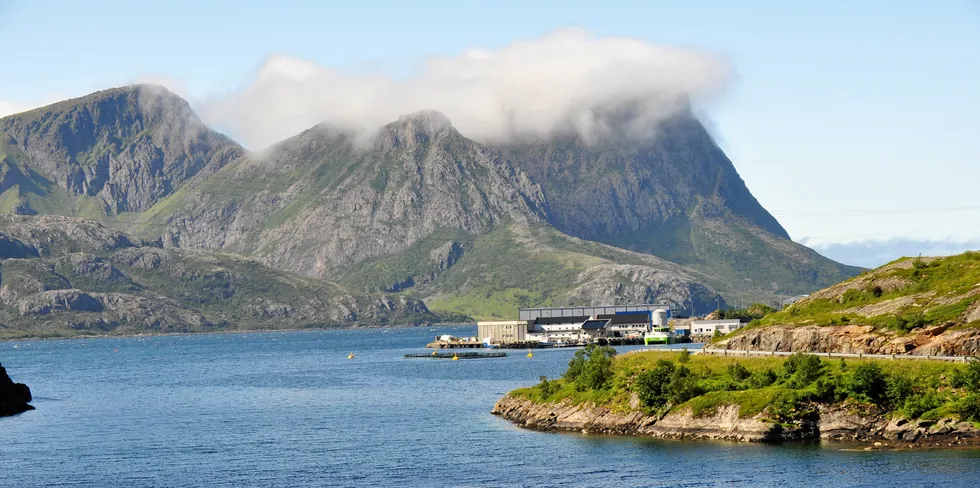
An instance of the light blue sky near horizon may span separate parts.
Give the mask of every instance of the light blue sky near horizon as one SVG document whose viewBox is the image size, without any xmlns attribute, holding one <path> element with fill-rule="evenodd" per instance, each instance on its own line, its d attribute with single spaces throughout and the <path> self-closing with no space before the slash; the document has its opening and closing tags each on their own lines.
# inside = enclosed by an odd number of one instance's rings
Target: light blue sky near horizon
<svg viewBox="0 0 980 488">
<path fill-rule="evenodd" d="M 0 0 L 0 42 L 5 76 L 0 76 L 0 101 L 25 107 L 158 75 L 179 80 L 192 101 L 236 89 L 248 81 L 268 56 L 278 54 L 308 60 L 332 69 L 384 71 L 396 77 L 408 75 L 430 55 L 454 56 L 468 48 L 498 49 L 516 41 L 536 38 L 561 27 L 575 26 L 599 36 L 632 37 L 656 43 L 701 48 L 727 59 L 735 75 L 720 98 L 701 108 L 709 128 L 760 202 L 778 218 L 794 239 L 818 247 L 831 243 L 888 240 L 955 242 L 964 249 L 980 244 L 980 194 L 974 187 L 980 168 L 980 147 L 974 141 L 980 131 L 980 3 L 974 0 L 823 2 L 627 1 L 549 1 L 450 2 L 443 0 L 404 2 L 373 0 L 350 3 L 281 0 L 274 3 L 218 0 L 195 2 L 185 0 L 148 4 L 110 0 L 86 2 Z"/>
</svg>

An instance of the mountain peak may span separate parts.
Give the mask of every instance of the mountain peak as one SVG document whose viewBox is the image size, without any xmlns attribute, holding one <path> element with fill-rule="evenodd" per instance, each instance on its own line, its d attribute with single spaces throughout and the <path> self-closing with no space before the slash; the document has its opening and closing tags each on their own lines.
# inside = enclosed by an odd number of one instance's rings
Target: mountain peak
<svg viewBox="0 0 980 488">
<path fill-rule="evenodd" d="M 432 139 L 448 133 L 456 133 L 449 118 L 440 112 L 433 110 L 421 110 L 400 117 L 395 121 L 385 126 L 381 132 L 381 140 L 386 143 L 390 143 L 393 147 L 413 147 L 421 143 L 425 143 Z"/>
</svg>

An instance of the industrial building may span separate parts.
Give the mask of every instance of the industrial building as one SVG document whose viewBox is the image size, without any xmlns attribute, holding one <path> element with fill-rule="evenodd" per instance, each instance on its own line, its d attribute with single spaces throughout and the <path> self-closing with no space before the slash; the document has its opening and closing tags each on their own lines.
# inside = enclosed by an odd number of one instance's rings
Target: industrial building
<svg viewBox="0 0 980 488">
<path fill-rule="evenodd" d="M 642 304 L 637 305 L 573 307 L 539 308 L 520 309 L 518 321 L 496 321 L 478 322 L 478 336 L 487 346 L 532 342 L 544 344 L 554 344 L 558 343 L 577 344 L 595 341 L 604 338 L 641 338 L 655 327 L 661 327 L 666 325 L 670 315 L 670 307 L 665 304 Z"/>
</svg>

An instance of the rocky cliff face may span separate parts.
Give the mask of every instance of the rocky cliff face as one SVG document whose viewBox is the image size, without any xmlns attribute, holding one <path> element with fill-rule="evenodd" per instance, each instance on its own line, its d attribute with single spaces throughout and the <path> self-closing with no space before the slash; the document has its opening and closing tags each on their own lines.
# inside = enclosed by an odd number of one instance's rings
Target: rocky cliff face
<svg viewBox="0 0 980 488">
<path fill-rule="evenodd" d="M 794 425 L 783 425 L 765 419 L 763 414 L 741 418 L 738 406 L 720 407 L 710 415 L 696 418 L 689 409 L 669 413 L 661 418 L 646 415 L 638 410 L 619 412 L 589 404 L 583 405 L 536 403 L 524 398 L 506 395 L 493 406 L 492 413 L 526 428 L 535 430 L 580 432 L 590 434 L 632 435 L 676 439 L 704 439 L 749 442 L 782 442 L 820 439 L 840 441 L 855 441 L 871 444 L 866 448 L 910 448 L 972 446 L 980 446 L 980 430 L 968 422 L 959 422 L 952 419 L 911 422 L 898 419 L 890 420 L 872 407 L 857 408 L 842 405 L 822 406 L 813 419 L 801 421 Z"/>
<path fill-rule="evenodd" d="M 0 417 L 19 414 L 34 409 L 28 402 L 32 401 L 31 391 L 27 385 L 13 382 L 2 365 L 0 365 Z"/>
<path fill-rule="evenodd" d="M 96 210 L 105 215 L 145 211 L 200 172 L 213 172 L 244 154 L 244 150 L 233 141 L 211 130 L 198 119 L 187 102 L 161 87 L 142 85 L 108 90 L 28 112 L 0 119 L 0 136 L 24 158 L 22 162 L 71 196 L 93 197 Z"/>
<path fill-rule="evenodd" d="M 779 351 L 790 352 L 818 352 L 868 354 L 906 354 L 922 356 L 980 356 L 980 329 L 972 328 L 950 330 L 950 326 L 938 326 L 923 328 L 908 334 L 900 334 L 896 331 L 884 330 L 865 325 L 831 326 L 774 327 L 753 329 L 731 338 L 723 340 L 713 346 L 733 350 Z"/>
</svg>

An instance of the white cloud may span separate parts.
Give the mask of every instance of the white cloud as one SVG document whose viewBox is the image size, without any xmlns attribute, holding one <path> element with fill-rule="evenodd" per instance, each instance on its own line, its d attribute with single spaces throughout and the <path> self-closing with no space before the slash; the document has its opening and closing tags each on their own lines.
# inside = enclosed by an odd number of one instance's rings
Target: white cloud
<svg viewBox="0 0 980 488">
<path fill-rule="evenodd" d="M 205 101 L 197 107 L 204 121 L 226 128 L 249 147 L 260 148 L 324 121 L 373 130 L 405 114 L 427 109 L 443 112 L 464 135 L 483 141 L 509 140 L 516 135 L 538 137 L 570 124 L 586 137 L 604 129 L 608 115 L 595 109 L 629 110 L 628 128 L 641 133 L 653 130 L 655 124 L 685 105 L 687 100 L 711 96 L 724 86 L 729 71 L 726 63 L 709 54 L 693 50 L 654 45 L 644 41 L 625 38 L 599 38 L 577 29 L 563 29 L 534 40 L 516 42 L 498 50 L 472 49 L 454 57 L 432 57 L 412 75 L 402 80 L 382 75 L 343 73 L 311 62 L 280 55 L 270 56 L 241 90 Z"/>
</svg>

